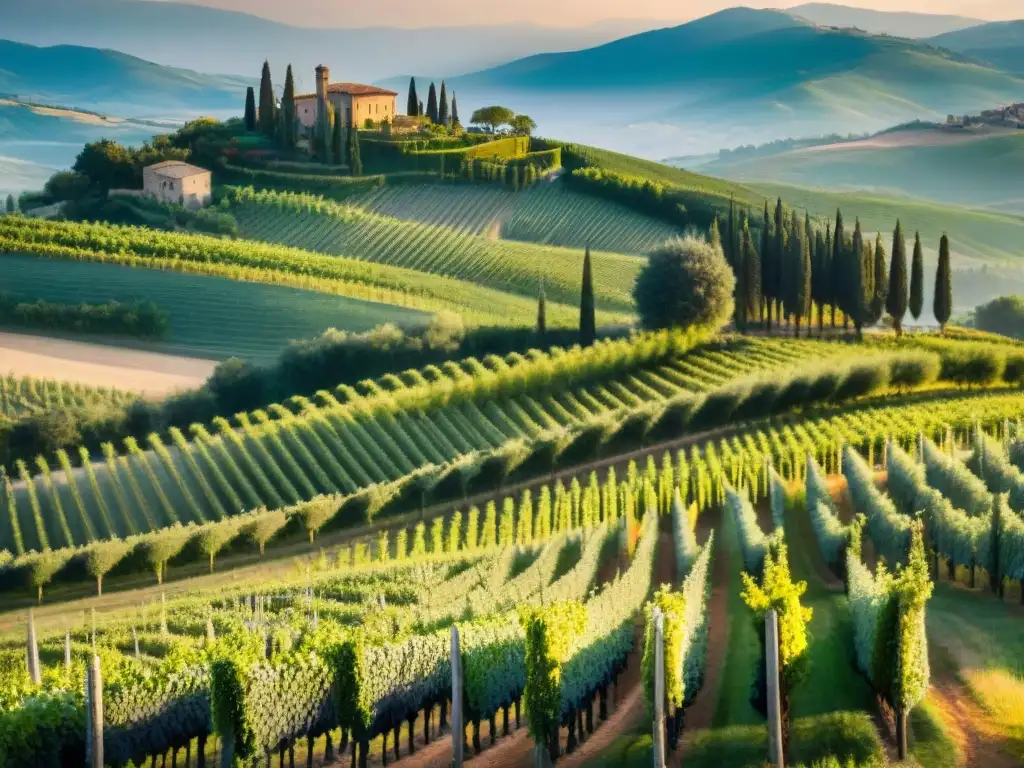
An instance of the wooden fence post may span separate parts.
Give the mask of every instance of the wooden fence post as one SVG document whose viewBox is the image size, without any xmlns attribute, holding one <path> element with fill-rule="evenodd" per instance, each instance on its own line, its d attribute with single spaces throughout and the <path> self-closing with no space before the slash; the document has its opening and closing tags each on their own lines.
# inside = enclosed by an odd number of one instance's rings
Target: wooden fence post
<svg viewBox="0 0 1024 768">
<path fill-rule="evenodd" d="M 781 704 L 779 677 L 778 617 L 776 611 L 772 610 L 765 615 L 766 668 L 768 724 L 769 761 L 772 768 L 784 768 L 784 763 L 782 737 Z"/>
<path fill-rule="evenodd" d="M 33 684 L 37 686 L 41 684 L 41 672 L 37 636 L 34 621 L 34 611 L 30 608 L 28 612 L 27 641 L 27 665 L 29 676 Z"/>
<path fill-rule="evenodd" d="M 72 665 L 70 632 L 69 629 L 65 628 L 64 649 L 64 662 L 66 670 L 70 671 Z"/>
<path fill-rule="evenodd" d="M 94 655 L 90 665 L 87 669 L 86 690 L 87 737 L 86 746 L 87 750 L 86 761 L 89 768 L 104 768 L 103 719 L 102 683 L 99 655 Z"/>
<path fill-rule="evenodd" d="M 655 626 L 655 658 L 654 681 L 654 723 L 653 744 L 654 768 L 665 768 L 665 716 L 664 709 L 665 701 L 664 637 L 663 639 L 664 616 L 659 608 L 655 608 L 654 612 Z"/>
<path fill-rule="evenodd" d="M 464 757 L 463 751 L 464 745 L 463 685 L 463 674 L 462 670 L 460 637 L 457 625 L 452 625 L 451 630 L 451 655 L 452 697 L 451 720 L 452 754 L 452 768 L 462 768 Z"/>
</svg>

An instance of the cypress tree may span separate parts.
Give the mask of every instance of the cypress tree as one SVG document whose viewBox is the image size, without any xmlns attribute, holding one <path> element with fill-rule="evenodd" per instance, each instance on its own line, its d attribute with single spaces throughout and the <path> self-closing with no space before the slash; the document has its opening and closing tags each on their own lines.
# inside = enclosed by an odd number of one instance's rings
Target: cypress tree
<svg viewBox="0 0 1024 768">
<path fill-rule="evenodd" d="M 15 213 L 17 209 L 16 201 L 13 194 L 8 194 L 6 200 L 6 211 L 8 214 Z"/>
<path fill-rule="evenodd" d="M 869 324 L 876 324 L 884 314 L 888 293 L 888 272 L 886 262 L 886 254 L 880 233 L 877 233 L 875 245 L 872 255 L 872 290 L 870 306 L 871 310 L 869 318 Z"/>
<path fill-rule="evenodd" d="M 723 249 L 718 217 L 716 214 L 711 225 L 709 238 L 711 245 L 717 249 Z M 726 256 L 728 258 L 727 253 Z"/>
<path fill-rule="evenodd" d="M 431 121 L 435 124 L 438 124 L 439 120 L 437 94 L 433 81 L 429 86 L 426 114 Z"/>
<path fill-rule="evenodd" d="M 269 137 L 274 135 L 276 119 L 273 90 L 269 62 L 265 61 L 262 68 L 259 98 L 259 104 L 258 123 L 260 132 Z"/>
<path fill-rule="evenodd" d="M 770 305 L 773 295 L 773 286 L 774 268 L 770 255 L 772 239 L 771 220 L 767 201 L 765 201 L 762 226 L 760 248 L 761 286 L 761 301 L 760 316 L 769 331 L 771 327 L 771 318 Z"/>
<path fill-rule="evenodd" d="M 817 311 L 818 326 L 819 334 L 823 333 L 823 323 L 824 305 L 827 301 L 826 288 L 827 284 L 825 280 L 827 267 L 825 255 L 825 238 L 819 229 L 814 234 L 812 253 L 812 299 Z"/>
<path fill-rule="evenodd" d="M 333 124 L 333 128 L 331 146 L 331 154 L 334 162 L 339 164 L 343 162 L 344 155 L 343 126 L 343 120 L 340 115 L 335 114 Z"/>
<path fill-rule="evenodd" d="M 291 151 L 295 149 L 297 138 L 296 131 L 297 131 L 295 111 L 295 88 L 292 67 L 289 63 L 286 72 L 286 77 L 281 107 L 283 124 L 283 133 L 281 137 L 281 143 L 284 149 Z"/>
<path fill-rule="evenodd" d="M 907 266 L 905 248 L 905 241 L 902 231 L 901 224 L 898 220 L 894 233 L 890 268 L 889 275 L 888 294 L 886 300 L 886 310 L 892 318 L 895 331 L 898 337 L 902 335 L 902 322 L 907 309 L 908 300 L 907 289 Z"/>
<path fill-rule="evenodd" d="M 538 308 L 536 330 L 538 344 L 541 349 L 545 348 L 546 325 L 546 298 L 542 281 L 540 288 L 538 303 Z"/>
<path fill-rule="evenodd" d="M 859 338 L 862 334 L 867 298 L 867 281 L 864 266 L 864 243 L 859 218 L 857 218 L 849 257 L 847 263 L 849 286 L 849 291 L 844 312 L 850 316 Z"/>
<path fill-rule="evenodd" d="M 749 226 L 749 221 L 745 216 L 741 239 L 741 255 L 744 292 L 741 297 L 745 307 L 745 322 L 747 326 L 757 318 L 761 307 L 761 260 L 753 241 Z"/>
<path fill-rule="evenodd" d="M 420 114 L 419 109 L 419 102 L 416 90 L 416 84 L 414 76 L 410 81 L 407 103 L 407 116 L 415 117 Z"/>
<path fill-rule="evenodd" d="M 256 122 L 257 120 L 254 88 L 250 85 L 246 91 L 246 95 L 244 115 L 244 123 L 246 131 L 249 132 L 256 130 Z"/>
<path fill-rule="evenodd" d="M 831 230 L 831 223 L 827 221 L 821 266 L 821 278 L 823 286 L 823 301 L 832 308 L 832 328 L 835 324 L 835 315 L 836 287 L 833 283 L 833 266 L 832 262 L 833 246 L 833 236 Z M 820 319 L 820 329 L 823 334 L 823 315 Z"/>
<path fill-rule="evenodd" d="M 354 126 L 348 129 L 347 134 L 346 156 L 351 176 L 361 176 L 363 173 L 360 151 L 358 129 Z"/>
<path fill-rule="evenodd" d="M 833 236 L 833 242 L 831 278 L 833 299 L 831 318 L 831 327 L 836 328 L 836 308 L 842 309 L 844 313 L 844 329 L 848 329 L 849 321 L 846 301 L 851 292 L 851 287 L 846 282 L 845 233 L 843 218 L 841 211 L 837 208 L 836 221 Z"/>
<path fill-rule="evenodd" d="M 596 338 L 596 313 L 591 258 L 589 246 L 587 246 L 584 259 L 580 309 L 580 322 L 579 326 L 580 344 L 585 347 L 593 344 Z"/>
<path fill-rule="evenodd" d="M 453 92 L 451 104 L 451 122 L 454 127 L 460 125 L 457 106 L 456 95 L 454 91 Z"/>
<path fill-rule="evenodd" d="M 774 237 L 771 250 L 771 256 L 774 266 L 773 296 L 776 307 L 776 325 L 781 324 L 783 316 L 783 308 L 786 297 L 786 238 L 785 215 L 782 201 L 780 196 L 776 204 L 774 224 Z"/>
<path fill-rule="evenodd" d="M 447 125 L 449 121 L 449 113 L 448 100 L 445 82 L 443 80 L 440 92 L 438 110 L 439 123 L 443 125 Z"/>
<path fill-rule="evenodd" d="M 919 318 L 923 310 L 923 284 L 924 278 L 923 255 L 919 232 L 915 236 L 915 242 L 912 260 L 909 303 L 909 310 L 915 321 Z"/>
<path fill-rule="evenodd" d="M 938 264 L 936 273 L 933 308 L 935 318 L 943 331 L 951 316 L 953 303 L 953 297 L 949 240 L 944 232 L 940 241 Z"/>
<path fill-rule="evenodd" d="M 724 249 L 727 262 L 731 266 L 738 277 L 740 264 L 739 255 L 739 231 L 738 231 L 734 197 L 730 201 L 729 216 L 727 224 L 727 241 Z"/>
<path fill-rule="evenodd" d="M 806 318 L 807 322 L 807 335 L 811 333 L 811 319 L 813 268 L 811 256 L 810 220 L 808 215 L 801 233 L 801 229 L 794 216 L 794 236 L 799 238 L 799 244 L 793 251 L 797 258 L 795 265 L 797 272 L 795 284 L 795 308 L 794 313 L 796 321 L 795 335 L 799 338 L 801 319 Z"/>
<path fill-rule="evenodd" d="M 417 114 L 418 116 L 422 116 L 425 114 L 424 109 L 424 105 L 422 100 L 419 100 L 418 103 L 417 110 Z"/>
</svg>

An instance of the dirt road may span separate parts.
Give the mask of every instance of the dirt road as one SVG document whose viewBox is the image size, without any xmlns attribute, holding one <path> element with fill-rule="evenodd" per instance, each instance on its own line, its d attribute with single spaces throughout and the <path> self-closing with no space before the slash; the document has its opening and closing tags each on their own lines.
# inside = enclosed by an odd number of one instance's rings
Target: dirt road
<svg viewBox="0 0 1024 768">
<path fill-rule="evenodd" d="M 158 398 L 177 390 L 188 389 L 202 384 L 216 365 L 215 361 L 205 360 L 40 336 L 0 332 L 0 375 L 11 373 L 18 376 L 28 376 L 74 382 L 92 386 L 113 387 Z"/>
</svg>

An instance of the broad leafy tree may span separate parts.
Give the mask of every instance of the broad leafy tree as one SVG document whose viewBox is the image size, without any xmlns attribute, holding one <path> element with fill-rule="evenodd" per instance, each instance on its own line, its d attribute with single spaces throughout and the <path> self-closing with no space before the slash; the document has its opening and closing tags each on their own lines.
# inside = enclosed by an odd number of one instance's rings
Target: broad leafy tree
<svg viewBox="0 0 1024 768">
<path fill-rule="evenodd" d="M 651 329 L 697 325 L 717 329 L 727 324 L 733 315 L 735 278 L 720 249 L 697 237 L 688 236 L 669 240 L 653 252 L 638 276 L 634 289 L 634 296 L 642 326 Z"/>
<path fill-rule="evenodd" d="M 537 126 L 535 122 L 527 115 L 522 114 L 514 116 L 509 123 L 510 128 L 515 135 L 522 136 L 530 136 Z"/>
<path fill-rule="evenodd" d="M 515 114 L 510 108 L 495 105 L 481 108 L 475 111 L 470 120 L 471 124 L 485 126 L 492 132 L 504 125 L 508 125 L 515 116 Z"/>
</svg>

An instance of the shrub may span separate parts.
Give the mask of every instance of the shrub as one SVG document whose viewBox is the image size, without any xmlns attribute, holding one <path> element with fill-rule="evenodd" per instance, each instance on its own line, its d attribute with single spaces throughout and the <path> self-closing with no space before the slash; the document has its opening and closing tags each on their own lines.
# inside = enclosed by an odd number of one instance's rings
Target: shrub
<svg viewBox="0 0 1024 768">
<path fill-rule="evenodd" d="M 836 390 L 834 397 L 835 401 L 844 401 L 874 393 L 886 385 L 889 381 L 889 368 L 888 361 L 883 358 L 855 363 L 850 366 Z"/>
<path fill-rule="evenodd" d="M 936 355 L 925 352 L 907 352 L 892 358 L 890 362 L 890 384 L 900 389 L 918 388 L 933 383 L 938 377 L 940 369 L 940 360 Z"/>
<path fill-rule="evenodd" d="M 718 330 L 728 322 L 733 313 L 735 277 L 720 248 L 694 236 L 670 239 L 651 254 L 647 263 L 638 276 L 633 291 L 642 325 L 648 329 L 675 327 L 703 326 Z"/>
<path fill-rule="evenodd" d="M 951 381 L 961 386 L 982 386 L 991 384 L 1000 379 L 1006 366 L 1005 352 L 997 348 L 972 345 L 959 345 L 944 348 L 941 353 L 941 380 Z"/>
</svg>

